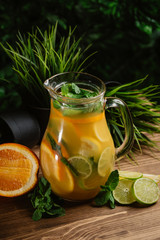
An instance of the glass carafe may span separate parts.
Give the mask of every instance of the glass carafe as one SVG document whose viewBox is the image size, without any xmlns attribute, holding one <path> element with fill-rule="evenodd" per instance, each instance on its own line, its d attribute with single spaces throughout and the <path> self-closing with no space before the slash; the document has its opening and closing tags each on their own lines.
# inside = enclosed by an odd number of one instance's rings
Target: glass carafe
<svg viewBox="0 0 160 240">
<path fill-rule="evenodd" d="M 56 75 L 45 81 L 44 86 L 49 91 L 51 98 L 51 108 L 49 121 L 43 138 L 41 143 L 40 154 L 40 160 L 42 171 L 44 176 L 50 183 L 54 193 L 68 200 L 80 201 L 83 200 L 91 199 L 100 191 L 100 186 L 105 184 L 111 172 L 114 168 L 115 159 L 124 156 L 131 148 L 133 141 L 133 126 L 131 117 L 128 109 L 126 105 L 122 100 L 115 98 L 106 98 L 104 97 L 106 89 L 105 84 L 98 78 L 86 73 L 73 73 L 63 73 Z M 120 110 L 124 124 L 125 130 L 125 136 L 123 144 L 116 149 L 106 121 L 105 109 L 113 107 L 116 107 Z M 73 98 L 61 96 L 61 87 L 67 83 L 73 83 L 82 89 L 97 93 L 96 96 L 88 98 Z"/>
</svg>

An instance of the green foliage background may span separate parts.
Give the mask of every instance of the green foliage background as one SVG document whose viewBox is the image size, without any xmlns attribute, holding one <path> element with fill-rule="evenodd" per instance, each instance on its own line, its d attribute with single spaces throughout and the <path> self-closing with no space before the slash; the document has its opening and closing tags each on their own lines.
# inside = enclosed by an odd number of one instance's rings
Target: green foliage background
<svg viewBox="0 0 160 240">
<path fill-rule="evenodd" d="M 83 35 L 84 37 L 82 42 L 85 48 L 88 44 L 92 43 L 91 52 L 98 51 L 94 57 L 95 61 L 88 67 L 87 72 L 96 75 L 105 81 L 114 81 L 122 83 L 132 82 L 149 74 L 148 84 L 159 84 L 160 69 L 159 65 L 160 55 L 160 0 L 136 0 L 132 1 L 128 0 L 116 0 L 112 1 L 106 0 L 36 0 L 33 1 L 29 0 L 1 0 L 0 9 L 0 41 L 3 43 L 8 42 L 14 45 L 18 31 L 24 33 L 31 32 L 33 27 L 36 26 L 43 30 L 47 29 L 48 25 L 52 25 L 58 20 L 59 24 L 58 33 L 65 35 L 68 31 L 69 25 L 73 28 L 77 26 L 75 33 L 76 40 Z M 0 69 L 0 78 L 10 79 L 14 80 L 12 85 L 0 79 L 0 113 L 11 108 L 19 108 L 21 105 L 21 99 L 15 88 L 14 84 L 18 79 L 11 69 L 11 63 L 9 59 L 1 48 L 0 53 L 1 62 Z"/>
</svg>

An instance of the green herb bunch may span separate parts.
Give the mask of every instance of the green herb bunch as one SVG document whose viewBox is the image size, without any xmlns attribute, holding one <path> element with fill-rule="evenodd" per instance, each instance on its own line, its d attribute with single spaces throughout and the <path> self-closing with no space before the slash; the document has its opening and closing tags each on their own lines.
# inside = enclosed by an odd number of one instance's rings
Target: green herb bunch
<svg viewBox="0 0 160 240">
<path fill-rule="evenodd" d="M 160 105 L 157 104 L 157 99 L 160 98 L 160 85 L 148 85 L 147 80 L 149 79 L 146 77 L 126 84 L 124 84 L 114 87 L 107 87 L 106 96 L 109 97 L 115 96 L 125 101 L 131 113 L 133 121 L 134 129 L 134 134 L 135 140 L 134 145 L 128 156 L 132 160 L 133 151 L 140 150 L 142 153 L 142 146 L 147 146 L 147 148 L 157 148 L 157 143 L 150 137 L 155 133 L 160 133 Z M 123 124 L 121 121 L 120 112 L 115 110 L 108 110 L 111 114 L 106 114 L 107 122 L 109 124 L 110 130 L 115 142 L 116 147 L 122 143 L 124 139 L 124 131 Z"/>
<path fill-rule="evenodd" d="M 50 183 L 43 177 L 41 177 L 38 182 L 37 186 L 35 188 L 32 193 L 29 194 L 29 197 L 31 201 L 32 205 L 35 210 L 33 214 L 32 219 L 36 221 L 41 219 L 43 217 L 52 217 L 52 216 L 56 217 L 65 215 L 65 210 L 59 205 L 60 201 L 60 200 L 57 196 L 53 194 Z"/>
<path fill-rule="evenodd" d="M 50 102 L 49 95 L 47 91 L 43 86 L 43 82 L 50 77 L 58 73 L 72 71 L 78 71 L 80 72 L 84 70 L 84 66 L 88 60 L 94 53 L 91 54 L 85 57 L 86 51 L 89 49 L 91 45 L 89 45 L 84 49 L 80 48 L 80 44 L 82 40 L 82 37 L 76 41 L 73 35 L 75 28 L 73 30 L 69 27 L 68 37 L 59 37 L 57 29 L 57 22 L 54 26 L 50 27 L 48 31 L 42 32 L 38 27 L 26 36 L 23 37 L 20 32 L 17 37 L 16 47 L 12 47 L 8 42 L 6 46 L 1 43 L 1 45 L 4 50 L 9 56 L 13 63 L 13 69 L 18 75 L 19 79 L 18 86 L 21 94 L 25 100 L 29 104 L 33 104 L 39 107 L 49 107 Z"/>
</svg>

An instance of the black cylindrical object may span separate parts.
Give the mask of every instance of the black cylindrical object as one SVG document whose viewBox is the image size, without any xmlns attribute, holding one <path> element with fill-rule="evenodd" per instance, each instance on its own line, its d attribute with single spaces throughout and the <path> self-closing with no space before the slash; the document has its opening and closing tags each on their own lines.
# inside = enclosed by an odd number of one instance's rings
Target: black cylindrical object
<svg viewBox="0 0 160 240">
<path fill-rule="evenodd" d="M 12 112 L 4 113 L 0 115 L 0 143 L 13 142 L 19 143 L 29 147 L 32 147 L 39 143 L 40 139 L 40 128 L 39 123 L 35 117 L 35 116 L 26 111 L 20 110 L 21 111 L 16 111 Z"/>
</svg>

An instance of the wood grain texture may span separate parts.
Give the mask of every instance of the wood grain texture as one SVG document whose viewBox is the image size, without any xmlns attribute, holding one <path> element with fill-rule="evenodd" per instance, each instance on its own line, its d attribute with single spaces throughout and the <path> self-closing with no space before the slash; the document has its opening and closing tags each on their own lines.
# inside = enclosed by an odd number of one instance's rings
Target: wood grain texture
<svg viewBox="0 0 160 240">
<path fill-rule="evenodd" d="M 160 239 L 160 200 L 154 205 L 144 208 L 137 205 L 136 204 L 128 206 L 117 206 L 113 210 L 107 207 L 93 207 L 91 202 L 81 203 L 65 203 L 66 215 L 62 217 L 42 219 L 40 221 L 34 222 L 31 217 L 33 212 L 30 202 L 26 195 L 15 198 L 8 198 L 0 197 L 0 239 L 9 240 L 20 240 L 24 239 L 29 240 L 107 240 L 135 240 L 139 239 L 150 240 L 156 240 Z M 138 154 L 136 158 L 138 164 L 136 165 L 131 164 L 127 159 L 123 159 L 116 167 L 122 170 L 131 170 L 140 171 L 147 173 L 160 174 L 160 151 L 155 151 L 149 152 L 145 151 L 142 155 Z M 153 136 L 156 140 L 160 140 L 160 135 Z M 38 150 L 34 150 L 38 153 Z"/>
</svg>

